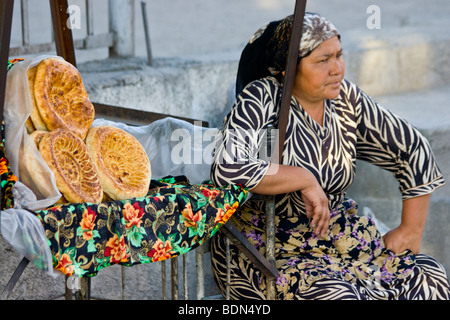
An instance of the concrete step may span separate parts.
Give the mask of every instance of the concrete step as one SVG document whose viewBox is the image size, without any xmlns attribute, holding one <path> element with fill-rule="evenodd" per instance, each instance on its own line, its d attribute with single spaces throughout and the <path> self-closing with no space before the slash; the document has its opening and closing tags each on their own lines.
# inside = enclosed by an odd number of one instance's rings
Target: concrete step
<svg viewBox="0 0 450 320">
<path fill-rule="evenodd" d="M 85 85 L 91 100 L 100 103 L 121 106 L 126 108 L 170 114 L 194 119 L 207 120 L 212 127 L 221 126 L 224 116 L 234 102 L 234 86 L 237 64 L 236 59 L 221 58 L 219 59 L 199 59 L 195 60 L 183 59 L 163 59 L 155 61 L 155 67 L 147 67 L 145 59 L 138 58 L 130 59 L 109 59 L 85 63 L 79 66 Z"/>
<path fill-rule="evenodd" d="M 91 98 L 93 101 L 146 111 L 153 111 L 206 120 L 213 126 L 218 127 L 234 101 L 234 86 L 240 52 L 224 52 L 185 58 L 157 58 L 153 67 L 149 67 L 145 58 L 119 59 L 106 59 L 81 63 L 79 67 Z M 390 32 L 377 35 L 359 31 L 348 31 L 343 39 L 346 65 L 346 78 L 357 84 L 370 95 L 377 96 L 429 89 L 450 83 L 450 33 L 442 32 L 441 28 L 433 25 L 427 28 L 389 28 Z"/>
<path fill-rule="evenodd" d="M 356 83 L 370 95 L 383 95 L 431 88 L 450 82 L 450 34 L 444 30 L 450 30 L 450 24 L 438 26 L 431 26 L 422 28 L 414 27 L 406 27 L 390 28 L 388 32 L 378 34 L 374 33 L 368 34 L 359 30 L 348 31 L 342 41 L 345 53 L 347 77 Z"/>
<path fill-rule="evenodd" d="M 445 130 L 450 128 L 450 113 L 446 109 L 450 102 L 450 84 L 442 84 L 426 90 L 419 90 L 404 92 L 398 94 L 384 95 L 379 96 L 376 100 L 380 103 L 388 107 L 399 115 L 405 118 L 420 129 L 426 132 L 430 133 L 437 130 Z"/>
</svg>

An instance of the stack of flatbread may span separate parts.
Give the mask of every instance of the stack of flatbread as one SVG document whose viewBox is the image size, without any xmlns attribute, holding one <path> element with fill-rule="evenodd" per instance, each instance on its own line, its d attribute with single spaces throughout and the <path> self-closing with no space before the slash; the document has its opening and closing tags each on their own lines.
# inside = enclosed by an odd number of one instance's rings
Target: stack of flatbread
<svg viewBox="0 0 450 320">
<path fill-rule="evenodd" d="M 49 58 L 42 61 L 35 67 L 28 70 L 28 77 L 31 96 L 33 103 L 33 110 L 25 125 L 27 130 L 49 167 L 55 175 L 57 187 L 63 196 L 58 203 L 78 203 L 82 202 L 95 203 L 110 200 L 121 200 L 144 196 L 147 194 L 151 178 L 151 169 L 149 160 L 143 147 L 133 136 L 123 130 L 111 126 L 91 127 L 95 114 L 94 107 L 90 101 L 78 70 L 69 63 L 59 58 Z"/>
<path fill-rule="evenodd" d="M 95 116 L 94 106 L 90 101 L 79 72 L 74 66 L 60 58 L 47 58 L 42 61 L 36 66 L 28 70 L 28 77 L 33 107 L 31 114 L 26 124 L 28 133 L 38 130 L 45 130 L 66 129 L 72 131 L 78 135 L 81 139 L 85 138 L 88 131 L 91 126 Z"/>
</svg>

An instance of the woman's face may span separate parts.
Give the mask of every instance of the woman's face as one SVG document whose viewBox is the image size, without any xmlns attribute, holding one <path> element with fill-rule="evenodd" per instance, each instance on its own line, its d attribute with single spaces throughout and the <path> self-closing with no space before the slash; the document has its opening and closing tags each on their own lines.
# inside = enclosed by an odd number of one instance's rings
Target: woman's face
<svg viewBox="0 0 450 320">
<path fill-rule="evenodd" d="M 341 82 L 344 76 L 345 70 L 345 66 L 342 54 L 342 47 L 339 37 L 335 36 L 322 43 L 307 56 L 300 61 L 295 79 L 293 93 L 299 99 L 301 103 L 316 103 L 321 102 L 326 99 L 334 99 L 339 95 Z"/>
</svg>

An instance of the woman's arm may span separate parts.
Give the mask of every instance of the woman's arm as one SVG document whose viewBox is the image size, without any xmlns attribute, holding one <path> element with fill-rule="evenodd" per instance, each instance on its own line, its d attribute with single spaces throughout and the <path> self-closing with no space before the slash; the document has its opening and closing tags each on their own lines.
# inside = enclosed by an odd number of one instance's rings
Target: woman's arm
<svg viewBox="0 0 450 320">
<path fill-rule="evenodd" d="M 384 238 L 386 246 L 394 252 L 399 253 L 407 249 L 417 253 L 420 249 L 420 245 L 427 214 L 430 194 L 445 183 L 429 143 L 425 136 L 408 122 L 377 103 L 371 98 L 355 87 L 351 87 L 355 90 L 355 101 L 357 120 L 357 155 L 358 159 L 367 161 L 393 173 L 398 182 L 402 196 L 403 204 L 401 225 L 387 233 Z"/>
<path fill-rule="evenodd" d="M 307 217 L 311 219 L 311 225 L 316 227 L 315 233 L 322 236 L 328 229 L 330 217 L 328 205 L 328 199 L 318 181 L 312 173 L 302 168 L 282 165 L 277 166 L 265 160 L 259 159 L 259 151 L 263 142 L 263 132 L 269 123 L 274 123 L 276 119 L 278 100 L 277 100 L 279 89 L 273 80 L 263 79 L 252 83 L 241 93 L 234 107 L 226 119 L 215 149 L 214 160 L 211 167 L 211 179 L 216 185 L 241 184 L 254 193 L 271 195 L 300 191 L 304 203 Z"/>
<path fill-rule="evenodd" d="M 374 164 L 393 173 L 398 182 L 403 200 L 417 197 L 432 193 L 436 189 L 444 185 L 445 183 L 428 140 L 420 131 L 404 119 L 393 113 L 378 103 L 355 86 L 350 86 L 349 92 L 355 92 L 347 95 L 351 104 L 355 106 L 357 145 L 357 158 Z"/>
<path fill-rule="evenodd" d="M 322 236 L 327 232 L 329 225 L 330 217 L 330 213 L 328 205 L 328 199 L 314 175 L 309 171 L 303 168 L 284 165 L 277 166 L 272 164 L 258 185 L 249 191 L 260 194 L 271 195 L 281 194 L 291 192 L 300 191 L 303 200 L 305 204 L 306 216 L 311 219 L 311 223 L 317 235 Z"/>
<path fill-rule="evenodd" d="M 403 201 L 402 215 L 401 224 L 396 228 L 388 232 L 384 237 L 386 247 L 396 253 L 400 253 L 408 249 L 417 254 L 420 250 L 420 246 L 427 215 L 430 195 L 426 195 L 408 199 Z"/>
</svg>

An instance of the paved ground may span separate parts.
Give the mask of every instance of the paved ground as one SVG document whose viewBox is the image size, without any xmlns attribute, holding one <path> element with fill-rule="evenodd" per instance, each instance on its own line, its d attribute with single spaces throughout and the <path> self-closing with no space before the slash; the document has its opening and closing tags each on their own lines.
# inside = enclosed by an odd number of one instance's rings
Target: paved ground
<svg viewBox="0 0 450 320">
<path fill-rule="evenodd" d="M 213 1 L 205 0 L 148 0 L 148 14 L 150 21 L 151 38 L 155 56 L 171 56 L 194 55 L 227 51 L 240 51 L 255 30 L 270 21 L 279 19 L 294 12 L 295 0 L 217 0 Z M 392 28 L 412 28 L 425 29 L 435 26 L 440 26 L 444 32 L 448 32 L 450 25 L 448 18 L 450 14 L 450 3 L 446 0 L 432 0 L 428 1 L 410 0 L 391 1 L 387 0 L 312 0 L 307 2 L 307 10 L 320 13 L 332 21 L 343 34 L 344 39 L 349 31 L 357 32 L 369 37 L 381 37 L 389 34 Z M 367 8 L 373 4 L 380 8 L 380 29 L 376 30 L 367 29 L 367 20 L 372 15 L 367 13 Z M 137 54 L 145 55 L 144 41 L 138 41 Z M 137 15 L 136 20 L 138 39 L 143 39 L 139 31 L 141 24 L 141 17 Z"/>
<path fill-rule="evenodd" d="M 147 0 L 147 12 L 153 53 L 154 57 L 174 57 L 195 56 L 228 52 L 238 54 L 252 34 L 261 26 L 270 21 L 279 19 L 294 12 L 295 0 Z M 307 10 L 320 13 L 334 22 L 346 41 L 350 41 L 356 35 L 371 38 L 389 37 L 393 30 L 403 30 L 410 33 L 417 32 L 431 36 L 450 30 L 450 3 L 446 0 L 430 0 L 425 2 L 420 0 L 400 0 L 396 1 L 384 0 L 309 0 L 307 4 Z M 47 42 L 51 37 L 51 22 L 49 14 L 49 5 L 47 0 L 32 0 L 30 4 L 30 37 L 32 43 Z M 95 34 L 108 31 L 108 0 L 95 0 Z M 141 0 L 135 0 L 136 10 L 135 14 L 136 30 L 136 55 L 146 56 L 145 40 L 142 21 Z M 368 29 L 367 24 L 373 13 L 367 13 L 367 9 L 374 5 L 380 9 L 380 29 Z M 19 1 L 16 1 L 12 42 L 17 45 L 20 41 Z M 83 59 L 97 59 L 102 57 L 97 51 L 86 55 L 80 53 Z M 79 5 L 83 16 L 85 16 L 84 0 L 70 0 L 71 4 Z M 86 26 L 84 21 L 80 30 L 74 30 L 75 37 L 79 37 L 86 33 Z"/>
</svg>

